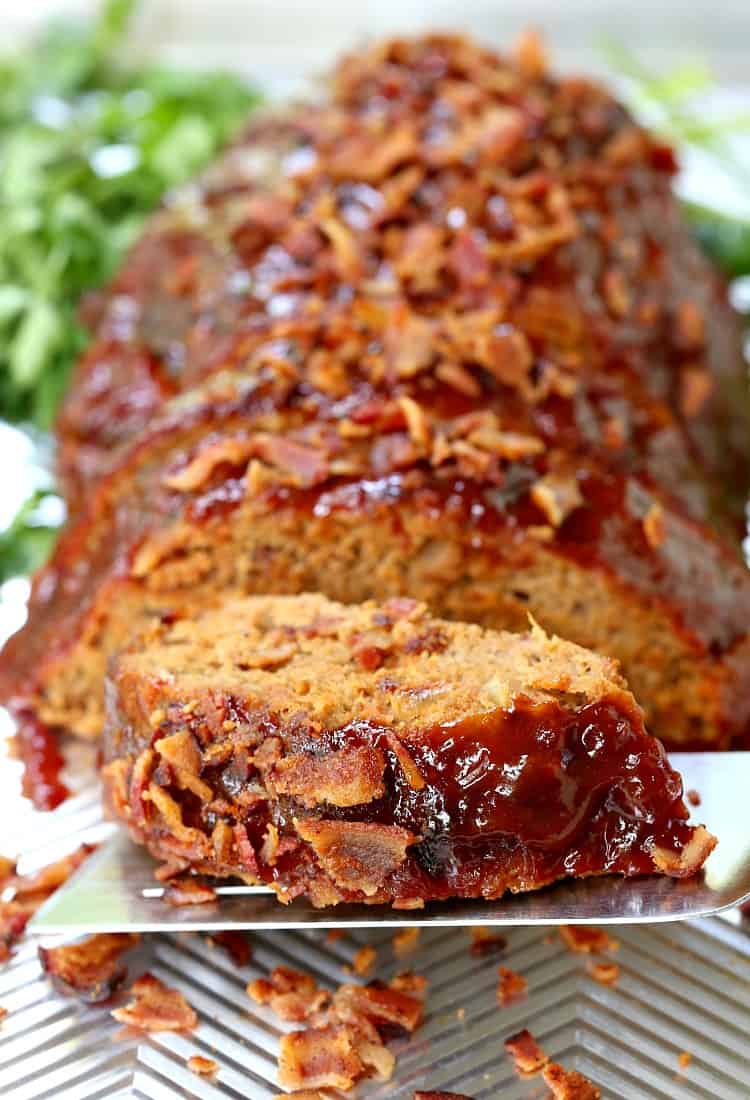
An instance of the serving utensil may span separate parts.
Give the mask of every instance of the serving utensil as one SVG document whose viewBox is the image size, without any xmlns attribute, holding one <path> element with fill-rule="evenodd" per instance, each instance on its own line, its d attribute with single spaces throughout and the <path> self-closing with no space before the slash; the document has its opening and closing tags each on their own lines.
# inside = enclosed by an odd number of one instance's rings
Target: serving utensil
<svg viewBox="0 0 750 1100">
<path fill-rule="evenodd" d="M 707 916 L 750 900 L 750 806 L 750 752 L 724 753 L 674 753 L 669 760 L 683 777 L 686 790 L 697 791 L 701 800 L 693 815 L 719 837 L 719 843 L 699 875 L 681 880 L 654 875 L 627 879 L 615 876 L 567 880 L 533 893 L 506 896 L 496 901 L 462 900 L 429 904 L 422 910 L 397 911 L 383 906 L 349 905 L 317 910 L 302 898 L 285 907 L 269 889 L 223 882 L 217 885 L 216 902 L 176 908 L 163 902 L 163 887 L 153 878 L 154 860 L 123 833 L 117 830 L 39 910 L 28 928 L 32 933 L 149 932 L 284 928 L 426 925 L 438 926 L 664 922 Z"/>
</svg>

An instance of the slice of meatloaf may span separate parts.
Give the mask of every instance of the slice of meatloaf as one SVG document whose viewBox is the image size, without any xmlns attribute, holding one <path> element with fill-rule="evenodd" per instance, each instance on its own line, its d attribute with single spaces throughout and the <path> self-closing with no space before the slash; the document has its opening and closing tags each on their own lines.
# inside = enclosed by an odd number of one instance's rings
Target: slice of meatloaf
<svg viewBox="0 0 750 1100">
<path fill-rule="evenodd" d="M 234 599 L 199 617 L 156 627 L 113 661 L 108 680 L 104 778 L 107 806 L 154 855 L 208 873 L 269 883 L 284 902 L 304 893 L 319 907 L 346 901 L 390 902 L 402 908 L 453 896 L 497 898 L 506 891 L 532 890 L 566 875 L 662 873 L 680 877 L 696 872 L 716 843 L 703 827 L 689 827 L 679 777 L 669 766 L 661 744 L 644 730 L 642 713 L 613 662 L 534 628 L 525 634 L 500 633 L 432 617 L 413 599 L 345 606 L 315 595 Z"/>
<path fill-rule="evenodd" d="M 107 657 L 153 617 L 200 610 L 226 593 L 318 591 L 347 603 L 407 595 L 427 601 L 436 615 L 523 630 L 528 610 L 549 630 L 619 659 L 656 732 L 672 744 L 721 747 L 745 735 L 750 719 L 750 578 L 737 550 L 737 523 L 748 487 L 747 395 L 737 330 L 718 278 L 690 240 L 671 192 L 674 158 L 601 87 L 580 78 L 553 78 L 536 48 L 505 58 L 459 36 L 432 35 L 378 44 L 341 62 L 328 100 L 257 121 L 206 178 L 178 195 L 158 214 L 99 304 L 92 347 L 80 365 L 60 422 L 60 454 L 72 519 L 50 564 L 35 580 L 27 625 L 1 654 L 0 697 L 91 737 L 101 732 L 103 675 Z"/>
</svg>

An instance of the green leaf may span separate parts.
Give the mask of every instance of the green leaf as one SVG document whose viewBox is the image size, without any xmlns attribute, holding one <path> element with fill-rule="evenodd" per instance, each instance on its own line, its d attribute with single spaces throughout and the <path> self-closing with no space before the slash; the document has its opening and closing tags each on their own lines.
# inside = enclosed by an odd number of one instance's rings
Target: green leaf
<svg viewBox="0 0 750 1100">
<path fill-rule="evenodd" d="M 9 366 L 11 378 L 21 389 L 28 389 L 36 382 L 57 346 L 60 333 L 60 317 L 54 307 L 44 300 L 37 300 L 25 314 L 9 352 Z"/>
</svg>

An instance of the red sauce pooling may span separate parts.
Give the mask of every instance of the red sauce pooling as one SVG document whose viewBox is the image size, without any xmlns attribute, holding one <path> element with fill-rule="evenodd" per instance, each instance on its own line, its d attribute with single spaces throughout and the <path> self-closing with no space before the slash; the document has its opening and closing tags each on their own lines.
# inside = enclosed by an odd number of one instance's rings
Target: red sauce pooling
<svg viewBox="0 0 750 1100">
<path fill-rule="evenodd" d="M 36 809 L 48 811 L 54 809 L 69 796 L 70 792 L 59 776 L 65 763 L 53 731 L 30 714 L 22 714 L 19 719 L 16 741 L 20 757 L 24 765 L 22 788 L 24 795 L 30 799 Z"/>
</svg>

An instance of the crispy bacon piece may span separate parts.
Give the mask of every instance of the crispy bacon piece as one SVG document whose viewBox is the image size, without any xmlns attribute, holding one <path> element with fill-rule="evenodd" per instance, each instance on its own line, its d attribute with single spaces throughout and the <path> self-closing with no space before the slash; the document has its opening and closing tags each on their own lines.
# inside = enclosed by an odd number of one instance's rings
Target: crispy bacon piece
<svg viewBox="0 0 750 1100">
<path fill-rule="evenodd" d="M 246 966 L 252 958 L 252 946 L 246 934 L 240 931 L 217 931 L 207 937 L 209 942 L 223 948 L 238 967 Z"/>
<path fill-rule="evenodd" d="M 554 1100 L 600 1100 L 601 1092 L 597 1087 L 578 1071 L 568 1071 L 556 1063 L 550 1063 L 542 1070 L 542 1076 L 551 1090 Z"/>
<path fill-rule="evenodd" d="M 350 1020 L 362 1016 L 371 1021 L 380 1032 L 396 1030 L 400 1032 L 412 1033 L 421 1022 L 423 1015 L 423 1003 L 416 998 L 378 983 L 373 983 L 366 986 L 343 984 L 334 994 L 333 1005 L 340 1018 L 344 1020 Z"/>
<path fill-rule="evenodd" d="M 418 947 L 420 935 L 420 928 L 412 926 L 405 928 L 394 934 L 391 941 L 394 954 L 399 958 L 414 951 Z"/>
<path fill-rule="evenodd" d="M 486 927 L 480 926 L 470 928 L 471 944 L 469 949 L 472 956 L 481 958 L 502 953 L 507 945 L 507 938 L 499 933 L 491 933 Z"/>
<path fill-rule="evenodd" d="M 547 1056 L 528 1029 L 524 1029 L 503 1041 L 507 1052 L 514 1060 L 516 1070 L 522 1077 L 531 1076 L 540 1072 L 547 1064 L 549 1060 Z"/>
<path fill-rule="evenodd" d="M 662 872 L 673 877 L 680 878 L 689 877 L 698 871 L 718 843 L 717 839 L 702 826 L 698 826 L 685 847 L 678 851 L 656 846 L 652 850 L 651 854 L 655 865 Z"/>
<path fill-rule="evenodd" d="M 617 950 L 619 942 L 613 938 L 603 929 L 587 925 L 561 925 L 558 932 L 566 945 L 572 952 L 589 954 Z"/>
<path fill-rule="evenodd" d="M 150 1032 L 171 1031 L 192 1031 L 198 1026 L 197 1014 L 178 990 L 165 986 L 163 982 L 149 973 L 145 973 L 134 982 L 130 989 L 132 1000 L 125 1006 L 112 1010 L 111 1015 L 119 1022 L 142 1031 Z"/>
<path fill-rule="evenodd" d="M 279 1018 L 288 1021 L 303 1022 L 324 1009 L 330 1001 L 330 995 L 327 990 L 319 988 L 312 977 L 289 967 L 279 966 L 272 971 L 269 981 L 262 978 L 247 983 L 246 992 L 256 1003 L 267 1004 Z"/>
<path fill-rule="evenodd" d="M 499 978 L 496 994 L 498 1003 L 503 1006 L 507 1005 L 523 997 L 527 994 L 528 985 L 527 981 L 523 976 L 504 966 L 500 966 L 498 970 Z"/>
<path fill-rule="evenodd" d="M 214 902 L 217 896 L 215 889 L 194 877 L 188 876 L 174 879 L 169 882 L 164 891 L 163 900 L 174 907 L 208 904 Z"/>
<path fill-rule="evenodd" d="M 412 971 L 403 971 L 395 975 L 388 983 L 389 988 L 396 991 L 420 998 L 424 998 L 427 987 L 427 978 Z"/>
<path fill-rule="evenodd" d="M 465 1094 L 460 1094 L 452 1092 L 438 1091 L 430 1091 L 416 1090 L 413 1095 L 413 1100 L 474 1100 Z"/>
<path fill-rule="evenodd" d="M 609 986 L 616 983 L 620 975 L 620 968 L 615 962 L 599 962 L 589 959 L 587 962 L 587 971 L 593 979 L 601 984 Z"/>
<path fill-rule="evenodd" d="M 356 951 L 353 960 L 353 969 L 356 974 L 362 976 L 368 974 L 373 970 L 377 957 L 377 951 L 372 945 L 364 945 Z"/>
<path fill-rule="evenodd" d="M 320 819 L 294 819 L 298 834 L 311 845 L 324 869 L 338 886 L 354 890 L 360 890 L 367 896 L 374 895 L 387 877 L 404 862 L 407 848 L 418 839 L 408 830 L 395 826 L 382 826 L 377 824 Z"/>
<path fill-rule="evenodd" d="M 380 750 L 369 746 L 358 746 L 334 751 L 320 758 L 307 754 L 297 754 L 285 757 L 278 761 L 268 778 L 278 793 L 292 796 L 309 808 L 325 803 L 339 807 L 347 807 L 369 803 L 384 793 L 383 780 L 386 760 Z"/>
<path fill-rule="evenodd" d="M 199 1055 L 192 1055 L 187 1062 L 187 1066 L 190 1071 L 198 1076 L 213 1077 L 218 1070 L 218 1064 L 215 1060 Z"/>
<path fill-rule="evenodd" d="M 282 1036 L 280 1043 L 278 1078 L 281 1085 L 291 1090 L 322 1087 L 337 1088 L 347 1091 L 364 1075 L 364 1065 L 356 1050 L 350 1030 L 344 1026 L 338 1026 L 292 1032 Z"/>
<path fill-rule="evenodd" d="M 140 937 L 135 934 L 96 934 L 88 937 L 80 943 L 49 948 L 39 947 L 38 952 L 42 967 L 56 990 L 67 995 L 74 995 L 89 1003 L 99 1003 L 110 999 L 115 991 L 123 982 L 127 973 L 126 967 L 121 963 L 122 956 L 137 944 Z"/>
</svg>

